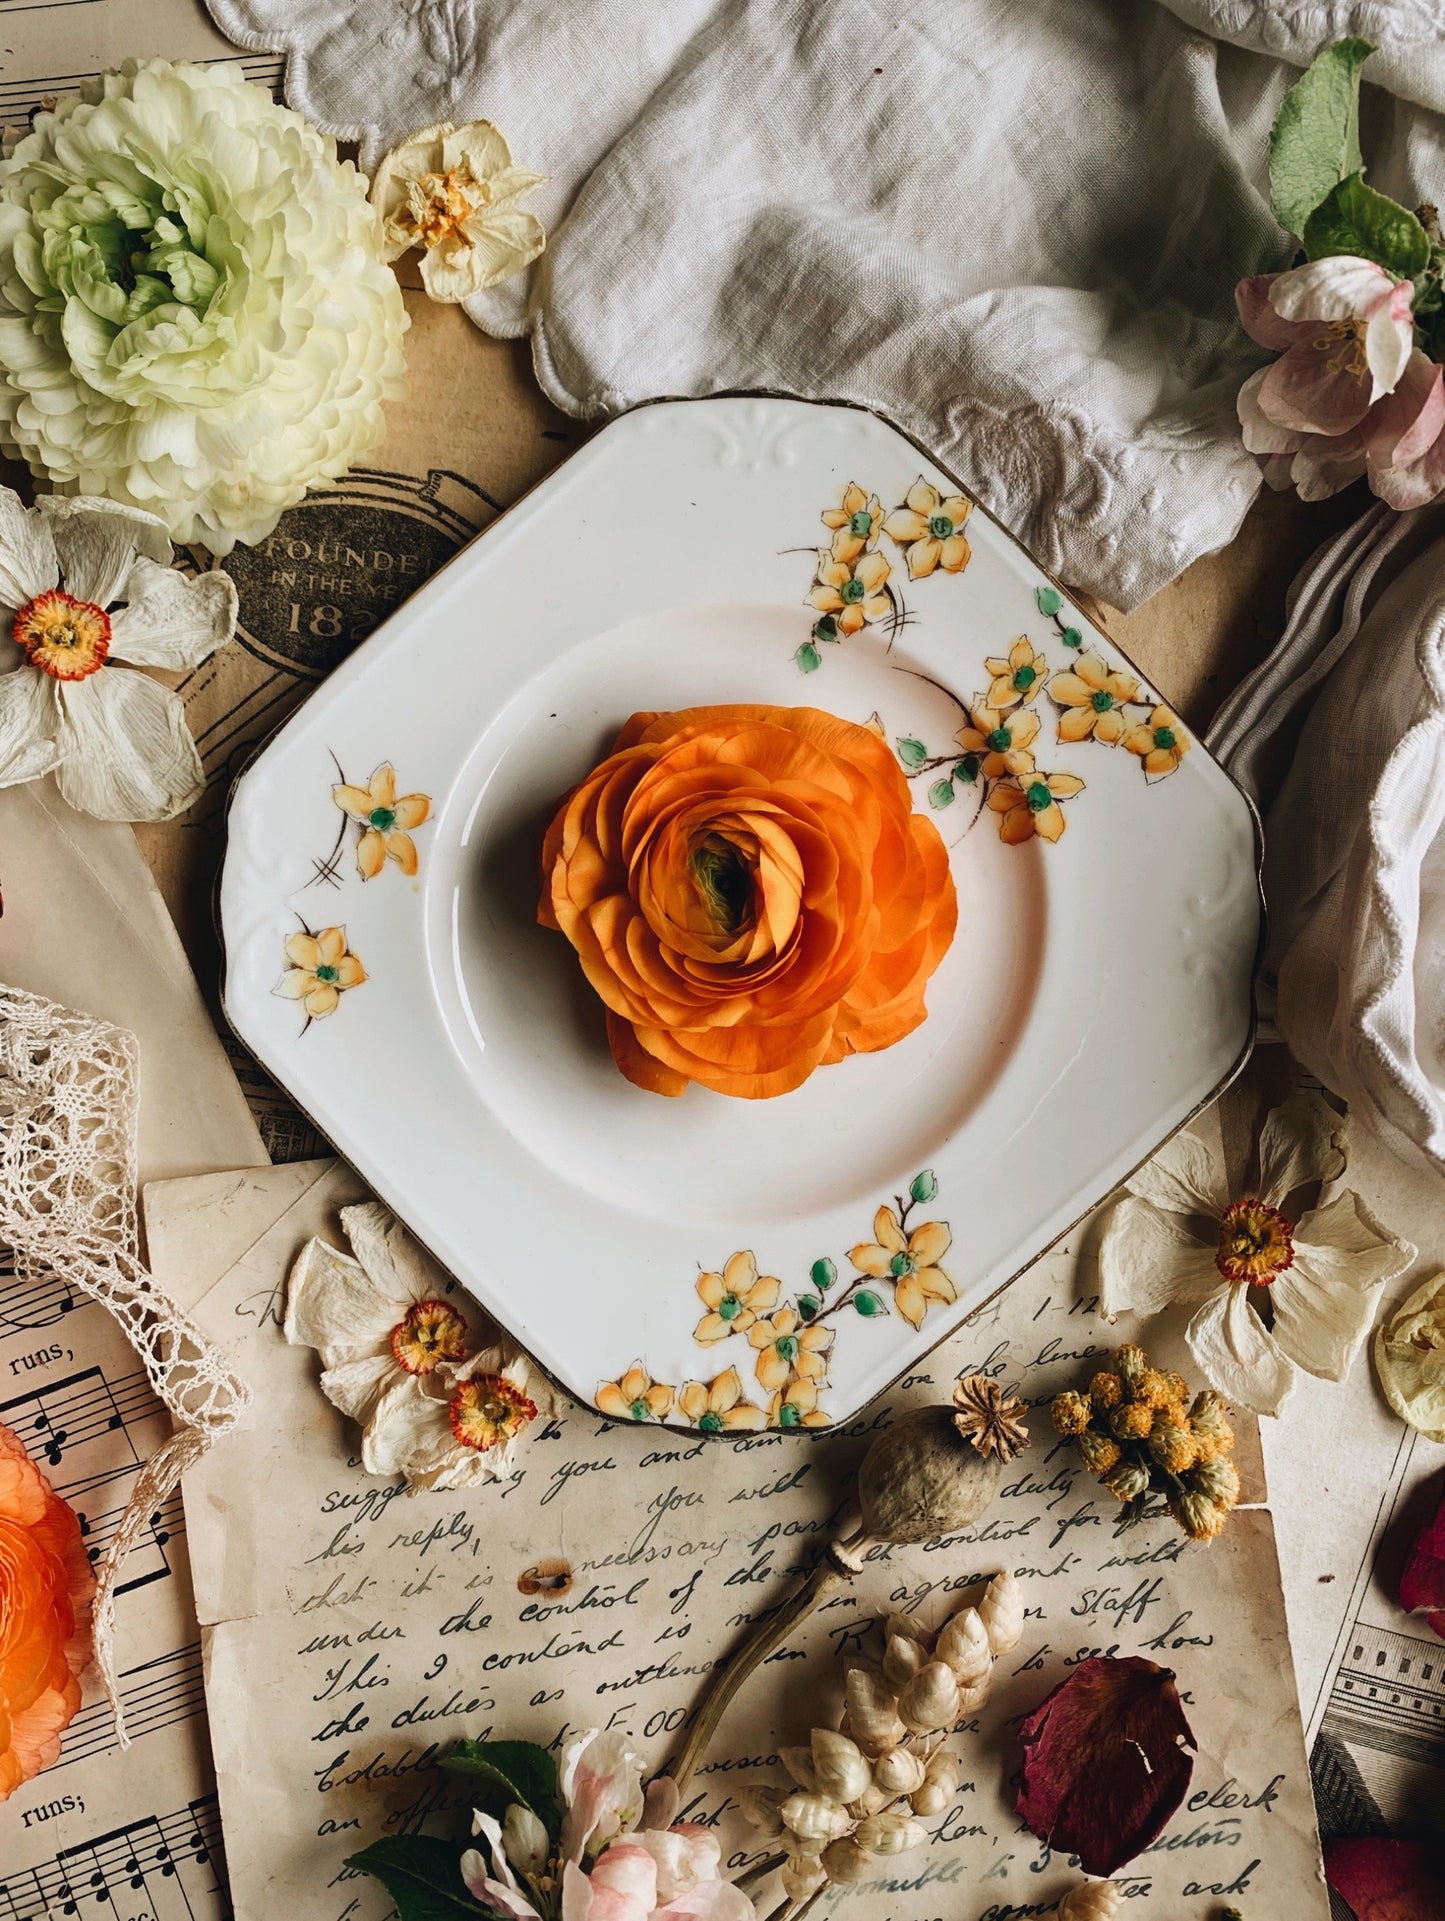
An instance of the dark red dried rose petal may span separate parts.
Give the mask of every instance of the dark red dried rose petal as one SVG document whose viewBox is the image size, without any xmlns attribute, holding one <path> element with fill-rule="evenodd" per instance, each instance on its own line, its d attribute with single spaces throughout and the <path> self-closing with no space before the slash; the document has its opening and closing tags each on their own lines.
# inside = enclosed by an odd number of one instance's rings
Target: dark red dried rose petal
<svg viewBox="0 0 1445 1921">
<path fill-rule="evenodd" d="M 1401 1608 L 1408 1613 L 1423 1614 L 1430 1629 L 1440 1638 L 1445 1639 L 1445 1495 L 1432 1520 L 1415 1540 L 1401 1578 L 1399 1597 Z"/>
<path fill-rule="evenodd" d="M 1427 1844 L 1377 1839 L 1330 1841 L 1324 1851 L 1327 1884 L 1343 1898 L 1358 1921 L 1445 1921 L 1445 1849 Z"/>
<path fill-rule="evenodd" d="M 1083 1661 L 1020 1725 L 1024 1762 L 1016 1810 L 1032 1833 L 1060 1852 L 1075 1854 L 1088 1875 L 1108 1876 L 1155 1840 L 1182 1800 L 1192 1774 L 1194 1738 L 1184 1714 L 1172 1672 L 1142 1658 L 1102 1656 Z"/>
</svg>

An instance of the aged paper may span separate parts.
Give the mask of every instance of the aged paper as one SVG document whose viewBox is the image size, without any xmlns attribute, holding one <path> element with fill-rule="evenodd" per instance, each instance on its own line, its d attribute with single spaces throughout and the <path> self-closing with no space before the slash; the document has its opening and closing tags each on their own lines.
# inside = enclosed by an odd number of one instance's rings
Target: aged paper
<svg viewBox="0 0 1445 1921">
<path fill-rule="evenodd" d="M 194 1309 L 257 1387 L 254 1410 L 185 1484 L 213 1736 L 239 1921 L 292 1913 L 301 1921 L 383 1921 L 390 1903 L 342 1862 L 364 1839 L 445 1814 L 446 1791 L 428 1765 L 438 1745 L 465 1731 L 558 1740 L 587 1725 L 626 1726 L 650 1759 L 662 1759 L 719 1653 L 808 1564 L 847 1503 L 849 1476 L 871 1434 L 903 1406 L 939 1395 L 959 1372 L 985 1367 L 1043 1399 L 1131 1329 L 1105 1329 L 1073 1291 L 1071 1259 L 1052 1256 L 859 1421 L 815 1444 L 770 1434 L 723 1442 L 605 1424 L 579 1408 L 544 1427 L 506 1486 L 472 1494 L 416 1495 L 359 1473 L 349 1430 L 317 1391 L 314 1355 L 285 1345 L 277 1324 L 288 1261 L 313 1231 L 337 1236 L 335 1208 L 362 1193 L 350 1171 L 336 1163 L 288 1206 Z M 1007 1473 L 1001 1497 L 976 1531 L 930 1550 L 891 1551 L 744 1691 L 695 1785 L 692 1814 L 717 1825 L 734 1870 L 757 1852 L 735 1809 L 741 1784 L 776 1777 L 775 1749 L 838 1711 L 841 1654 L 865 1643 L 874 1616 L 903 1604 L 935 1616 L 973 1580 L 1009 1562 L 1029 1585 L 1030 1625 L 1000 1689 L 963 1744 L 970 1783 L 923 1850 L 835 1900 L 874 1921 L 992 1921 L 1044 1909 L 1070 1878 L 1010 1813 L 1017 1755 L 1009 1724 L 1090 1651 L 1143 1652 L 1177 1670 L 1201 1748 L 1189 1798 L 1164 1837 L 1120 1878 L 1176 1921 L 1217 1915 L 1222 1901 L 1306 1921 L 1327 1915 L 1267 1508 L 1240 1510 L 1222 1541 L 1200 1550 L 1157 1523 L 1116 1540 L 1111 1503 L 1049 1434 L 1038 1413 L 1035 1446 Z M 185 1181 L 150 1190 L 146 1222 L 162 1273 L 201 1270 L 211 1215 L 193 1217 Z M 566 1561 L 571 1585 L 537 1594 L 531 1571 L 546 1558 Z M 1248 1500 L 1263 1497 L 1257 1458 L 1244 1449 Z"/>
</svg>

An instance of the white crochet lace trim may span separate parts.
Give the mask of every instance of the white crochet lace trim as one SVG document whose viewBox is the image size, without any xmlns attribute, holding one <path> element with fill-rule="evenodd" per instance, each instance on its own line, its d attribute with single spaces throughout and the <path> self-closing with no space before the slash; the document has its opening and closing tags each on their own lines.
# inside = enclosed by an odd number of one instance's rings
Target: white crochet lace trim
<svg viewBox="0 0 1445 1921">
<path fill-rule="evenodd" d="M 119 1743 L 129 1746 L 116 1686 L 113 1642 L 115 1581 L 132 1543 L 190 1466 L 248 1405 L 251 1393 L 182 1310 L 155 1284 L 139 1256 L 136 1198 L 137 1048 L 131 1034 L 0 983 L 0 1242 L 11 1247 L 17 1279 L 59 1278 L 108 1309 L 137 1351 L 157 1394 L 175 1418 L 176 1431 L 146 1464 L 133 1489 L 119 1528 L 98 1566 L 94 1634 L 96 1663 L 114 1713 Z"/>
</svg>

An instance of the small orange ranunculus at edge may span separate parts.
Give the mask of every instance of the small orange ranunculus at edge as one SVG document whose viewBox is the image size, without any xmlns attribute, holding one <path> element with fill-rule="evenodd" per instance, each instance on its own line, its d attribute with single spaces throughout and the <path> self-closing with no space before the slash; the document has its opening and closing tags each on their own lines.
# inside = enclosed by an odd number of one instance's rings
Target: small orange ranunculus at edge
<svg viewBox="0 0 1445 1921">
<path fill-rule="evenodd" d="M 869 729 L 811 708 L 721 706 L 631 717 L 606 760 L 562 801 L 545 837 L 539 921 L 566 934 L 605 1007 L 612 1054 L 625 1077 L 650 1091 L 679 1096 L 692 1080 L 721 1093 L 757 1100 L 795 1089 L 820 1065 L 892 1045 L 923 1022 L 925 987 L 956 932 L 957 902 L 946 849 L 933 822 L 913 811 L 906 779 L 885 742 Z"/>
<path fill-rule="evenodd" d="M 95 1585 L 76 1515 L 27 1455 L 16 1434 L 0 1424 L 0 1802 L 58 1758 L 61 1735 L 81 1705 L 80 1675 L 91 1657 L 91 1603 Z"/>
</svg>

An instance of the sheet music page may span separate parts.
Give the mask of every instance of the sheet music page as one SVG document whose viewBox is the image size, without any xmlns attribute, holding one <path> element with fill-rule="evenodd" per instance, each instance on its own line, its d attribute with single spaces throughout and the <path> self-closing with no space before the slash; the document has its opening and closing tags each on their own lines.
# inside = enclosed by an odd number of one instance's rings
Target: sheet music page
<svg viewBox="0 0 1445 1921">
<path fill-rule="evenodd" d="M 391 1905 L 376 1885 L 344 1868 L 344 1857 L 373 1836 L 443 1819 L 448 1792 L 428 1766 L 438 1747 L 461 1733 L 555 1741 L 590 1725 L 626 1726 L 651 1762 L 663 1759 L 712 1665 L 828 1538 L 869 1435 L 905 1406 L 946 1395 L 956 1374 L 988 1368 L 1043 1401 L 1134 1328 L 1103 1326 L 1076 1291 L 1073 1257 L 1049 1256 L 862 1419 L 814 1444 L 767 1433 L 721 1442 L 653 1428 L 617 1428 L 578 1408 L 536 1433 L 511 1483 L 479 1492 L 415 1495 L 359 1472 L 354 1433 L 318 1392 L 314 1354 L 285 1344 L 278 1327 L 288 1263 L 312 1232 L 340 1241 L 335 1209 L 363 1192 L 339 1163 L 292 1204 L 199 1303 L 198 1316 L 257 1389 L 252 1413 L 185 1482 L 211 1721 L 240 1921 L 383 1921 Z M 1013 1817 L 1014 1721 L 1089 1652 L 1141 1653 L 1177 1670 L 1200 1748 L 1189 1795 L 1163 1837 L 1118 1878 L 1172 1921 L 1205 1921 L 1231 1900 L 1256 1913 L 1325 1921 L 1310 1789 L 1267 1508 L 1244 1508 L 1212 1547 L 1191 1547 L 1166 1523 L 1116 1537 L 1112 1499 L 1090 1481 L 1036 1409 L 1033 1446 L 1006 1472 L 1002 1493 L 975 1531 L 932 1548 L 886 1551 L 743 1691 L 693 1787 L 691 1814 L 717 1826 L 733 1871 L 757 1853 L 756 1838 L 736 1817 L 738 1788 L 777 1777 L 776 1749 L 838 1714 L 842 1654 L 866 1644 L 875 1616 L 908 1605 L 936 1620 L 970 1583 L 1008 1563 L 1022 1574 L 1031 1618 L 974 1733 L 964 1734 L 965 1789 L 923 1849 L 829 1899 L 861 1921 L 991 1921 L 1045 1910 L 1071 1876 Z M 147 1226 L 164 1272 L 188 1266 L 207 1229 L 192 1227 L 184 1180 L 146 1194 Z M 1240 1438 L 1247 1503 L 1264 1499 L 1253 1430 Z M 565 1562 L 565 1588 L 535 1591 L 541 1562 Z"/>
</svg>

